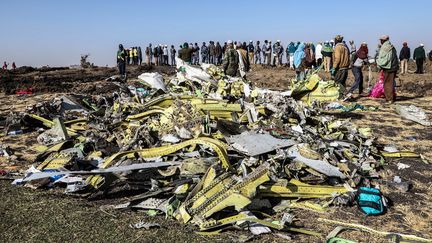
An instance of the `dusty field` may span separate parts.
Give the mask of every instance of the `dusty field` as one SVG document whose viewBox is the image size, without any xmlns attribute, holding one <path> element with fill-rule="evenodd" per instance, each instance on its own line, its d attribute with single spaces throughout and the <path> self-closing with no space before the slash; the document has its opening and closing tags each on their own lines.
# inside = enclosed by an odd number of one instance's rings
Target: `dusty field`
<svg viewBox="0 0 432 243">
<path fill-rule="evenodd" d="M 203 242 L 208 241 L 221 242 L 245 240 L 249 236 L 247 232 L 231 231 L 212 237 L 195 234 L 196 228 L 183 225 L 173 220 L 167 220 L 163 217 L 148 217 L 141 211 L 133 212 L 127 211 L 123 212 L 110 210 L 109 206 L 126 200 L 118 199 L 92 201 L 64 196 L 61 191 L 52 190 L 48 191 L 11 186 L 9 180 L 1 180 L 0 185 L 0 242 L 20 242 L 24 241 L 37 242 L 72 242 L 76 241 L 91 242 Z M 394 105 L 383 105 L 383 101 L 366 98 L 361 98 L 356 101 L 363 105 L 376 106 L 380 109 L 376 111 L 356 111 L 349 113 L 334 114 L 342 118 L 352 119 L 357 125 L 371 127 L 380 144 L 384 145 L 393 144 L 402 149 L 422 154 L 429 159 L 430 165 L 419 159 L 391 159 L 381 172 L 384 193 L 392 202 L 387 214 L 377 217 L 364 217 L 355 207 L 347 208 L 332 208 L 326 213 L 320 214 L 302 209 L 295 215 L 301 215 L 296 225 L 320 232 L 325 236 L 335 227 L 318 223 L 315 219 L 319 217 L 366 225 L 378 230 L 397 232 L 432 238 L 432 160 L 432 129 L 403 119 L 394 110 Z M 83 71 L 79 75 L 63 70 L 54 70 L 43 73 L 14 74 L 9 85 L 22 86 L 30 85 L 36 88 L 36 94 L 23 96 L 0 94 L 0 122 L 6 119 L 10 111 L 23 111 L 25 106 L 53 98 L 54 92 L 95 93 L 111 92 L 115 89 L 102 79 L 115 74 L 115 70 L 101 68 L 91 72 Z M 409 74 L 398 79 L 398 104 L 413 104 L 424 109 L 432 117 L 432 74 L 422 75 Z M 28 133 L 23 135 L 0 138 L 0 143 L 9 145 L 16 150 L 17 159 L 11 162 L 0 156 L 0 170 L 17 171 L 25 169 L 29 166 L 36 153 L 36 133 Z M 265 68 L 256 66 L 248 78 L 257 85 L 279 90 L 285 90 L 294 73 L 284 68 Z M 377 238 L 369 234 L 351 231 L 340 235 L 344 237 L 362 242 L 389 242 L 389 239 Z M 410 181 L 413 187 L 409 192 L 403 193 L 394 188 L 385 185 L 387 181 L 392 181 L 396 174 L 404 181 Z M 147 230 L 136 230 L 129 228 L 129 224 L 143 220 L 160 223 L 163 228 Z M 273 235 L 263 235 L 252 239 L 258 242 L 285 242 L 286 240 Z M 319 238 L 290 234 L 294 242 L 324 242 Z M 412 167 L 399 171 L 396 165 L 399 161 Z M 147 69 L 135 69 L 131 71 L 132 76 Z M 174 73 L 172 69 L 164 68 L 163 72 L 167 74 Z M 350 73 L 349 81 L 350 85 L 353 78 Z M 328 74 L 321 73 L 324 78 Z"/>
</svg>

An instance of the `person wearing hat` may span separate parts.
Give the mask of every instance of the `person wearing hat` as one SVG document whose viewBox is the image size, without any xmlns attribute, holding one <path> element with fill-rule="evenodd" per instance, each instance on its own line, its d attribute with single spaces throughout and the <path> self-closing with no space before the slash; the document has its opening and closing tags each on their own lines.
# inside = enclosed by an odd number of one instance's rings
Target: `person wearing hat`
<svg viewBox="0 0 432 243">
<path fill-rule="evenodd" d="M 426 59 L 426 54 L 424 49 L 424 45 L 423 44 L 419 44 L 421 45 L 414 50 L 413 59 L 415 60 L 417 68 L 415 73 L 419 74 L 423 74 L 424 72 L 423 64 Z"/>
<path fill-rule="evenodd" d="M 394 103 L 395 99 L 394 92 L 394 82 L 396 75 L 396 73 L 399 68 L 399 62 L 396 50 L 389 40 L 389 36 L 384 35 L 380 38 L 381 46 L 379 52 L 378 57 L 376 61 L 378 68 L 382 70 L 384 74 L 384 91 L 385 97 L 388 103 Z"/>
<path fill-rule="evenodd" d="M 347 47 L 343 42 L 343 37 L 339 35 L 338 34 L 335 38 L 335 46 L 332 59 L 333 59 L 333 66 L 331 71 L 331 75 L 335 82 L 339 83 L 340 84 L 344 87 L 346 86 L 346 82 L 348 75 L 348 71 L 350 64 L 350 62 L 349 51 Z"/>
<path fill-rule="evenodd" d="M 239 55 L 237 51 L 233 48 L 233 42 L 230 40 L 227 41 L 227 46 L 223 62 L 223 70 L 226 75 L 234 77 L 237 76 L 238 71 L 239 67 Z"/>
<path fill-rule="evenodd" d="M 403 45 L 402 49 L 401 49 L 399 57 L 401 65 L 401 74 L 407 74 L 408 72 L 408 62 L 411 56 L 410 48 L 408 47 L 407 42 L 404 42 Z"/>
</svg>

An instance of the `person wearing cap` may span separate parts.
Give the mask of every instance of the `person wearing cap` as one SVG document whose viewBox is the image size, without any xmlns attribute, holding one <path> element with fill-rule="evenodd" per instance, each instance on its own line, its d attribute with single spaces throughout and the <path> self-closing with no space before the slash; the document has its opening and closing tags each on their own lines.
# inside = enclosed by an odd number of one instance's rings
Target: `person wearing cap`
<svg viewBox="0 0 432 243">
<path fill-rule="evenodd" d="M 117 52 L 117 63 L 119 71 L 119 75 L 120 74 L 122 78 L 124 78 L 126 73 L 126 53 L 124 48 L 122 44 L 119 44 L 119 48 Z M 6 62 L 4 62 L 3 70 L 4 69 L 6 64 L 6 70 L 7 68 Z"/>
<path fill-rule="evenodd" d="M 233 42 L 230 40 L 227 41 L 227 46 L 223 62 L 223 70 L 226 75 L 234 77 L 238 75 L 237 74 L 239 67 L 239 55 L 237 51 L 233 48 Z"/>
<path fill-rule="evenodd" d="M 426 59 L 426 54 L 424 49 L 424 45 L 423 44 L 419 44 L 421 45 L 414 50 L 413 59 L 415 60 L 417 68 L 415 73 L 419 74 L 423 74 L 424 72 L 423 64 Z"/>
<path fill-rule="evenodd" d="M 368 50 L 367 43 L 363 42 L 360 47 L 358 51 L 355 52 L 353 56 L 352 71 L 355 81 L 354 85 L 352 86 L 348 92 L 348 93 L 347 97 L 351 97 L 353 92 L 358 88 L 359 90 L 359 96 L 361 96 L 363 92 L 363 76 L 362 69 L 363 65 L 367 64 L 368 62 Z"/>
<path fill-rule="evenodd" d="M 332 59 L 333 53 L 333 49 L 329 42 L 330 41 L 325 41 L 321 53 L 323 57 L 323 63 L 325 72 L 329 73 L 331 68 Z"/>
<path fill-rule="evenodd" d="M 408 62 L 411 57 L 411 54 L 410 49 L 407 44 L 407 42 L 404 42 L 403 45 L 402 49 L 401 49 L 399 57 L 401 66 L 401 74 L 407 74 L 408 72 Z"/>
<path fill-rule="evenodd" d="M 396 49 L 391 43 L 388 35 L 383 35 L 380 39 L 381 47 L 379 51 L 378 57 L 376 61 L 378 68 L 382 70 L 384 74 L 384 92 L 387 103 L 394 103 L 395 99 L 394 92 L 394 81 L 396 77 L 396 74 L 399 68 L 399 61 L 397 55 Z"/>
<path fill-rule="evenodd" d="M 349 50 L 348 50 L 347 46 L 343 42 L 343 37 L 339 35 L 338 34 L 335 38 L 335 46 L 332 59 L 333 59 L 333 66 L 331 71 L 331 75 L 335 82 L 336 82 L 340 84 L 344 87 L 346 86 L 346 82 L 348 75 L 348 71 L 350 64 Z"/>
<path fill-rule="evenodd" d="M 254 51 L 254 64 L 262 64 L 261 61 L 261 50 L 260 41 L 256 41 L 256 43 Z"/>
<path fill-rule="evenodd" d="M 255 46 L 254 48 L 253 42 L 251 39 L 247 47 L 247 50 L 250 62 L 252 63 L 254 60 L 254 52 Z"/>
</svg>

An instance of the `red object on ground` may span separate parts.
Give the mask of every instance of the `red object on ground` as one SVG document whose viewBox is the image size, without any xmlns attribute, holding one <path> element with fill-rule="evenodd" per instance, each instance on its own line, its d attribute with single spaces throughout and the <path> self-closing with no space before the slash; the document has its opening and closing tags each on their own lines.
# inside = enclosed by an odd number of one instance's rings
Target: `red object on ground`
<svg viewBox="0 0 432 243">
<path fill-rule="evenodd" d="M 16 94 L 21 95 L 29 94 L 33 94 L 34 92 L 33 88 L 29 87 L 31 88 L 17 90 L 16 93 Z"/>
</svg>

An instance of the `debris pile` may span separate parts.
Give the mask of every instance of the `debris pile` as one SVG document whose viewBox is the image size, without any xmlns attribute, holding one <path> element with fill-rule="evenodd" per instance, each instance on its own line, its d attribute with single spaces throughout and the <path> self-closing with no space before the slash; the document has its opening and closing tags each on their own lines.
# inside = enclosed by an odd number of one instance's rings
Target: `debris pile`
<svg viewBox="0 0 432 243">
<path fill-rule="evenodd" d="M 75 95 L 63 96 L 29 108 L 20 123 L 26 130 L 33 129 L 41 132 L 37 141 L 45 147 L 25 176 L 13 183 L 39 188 L 64 187 L 67 194 L 94 199 L 127 196 L 127 201 L 114 207 L 118 209 L 142 209 L 153 215 L 162 214 L 180 221 L 197 225 L 202 233 L 214 233 L 232 227 L 250 230 L 254 235 L 273 231 L 290 231 L 313 235 L 318 233 L 297 227 L 294 222 L 297 217 L 292 209 L 303 208 L 322 211 L 331 206 L 347 206 L 353 203 L 356 187 L 376 187 L 379 176 L 377 170 L 385 162 L 369 129 L 358 128 L 348 121 L 321 114 L 319 109 L 311 99 L 326 90 L 325 97 L 337 98 L 338 91 L 335 85 L 330 83 L 324 84 L 314 75 L 306 89 L 293 94 L 253 88 L 247 81 L 226 76 L 214 65 L 205 65 L 201 68 L 192 67 L 178 60 L 178 74 L 168 82 L 156 73 L 139 75 L 139 80 L 147 88 L 139 88 L 123 83 L 118 83 L 119 91 L 112 94 L 86 97 Z M 147 228 L 159 226 L 144 224 L 130 225 L 134 228 Z M 305 103 L 300 100 L 306 96 Z"/>
</svg>

